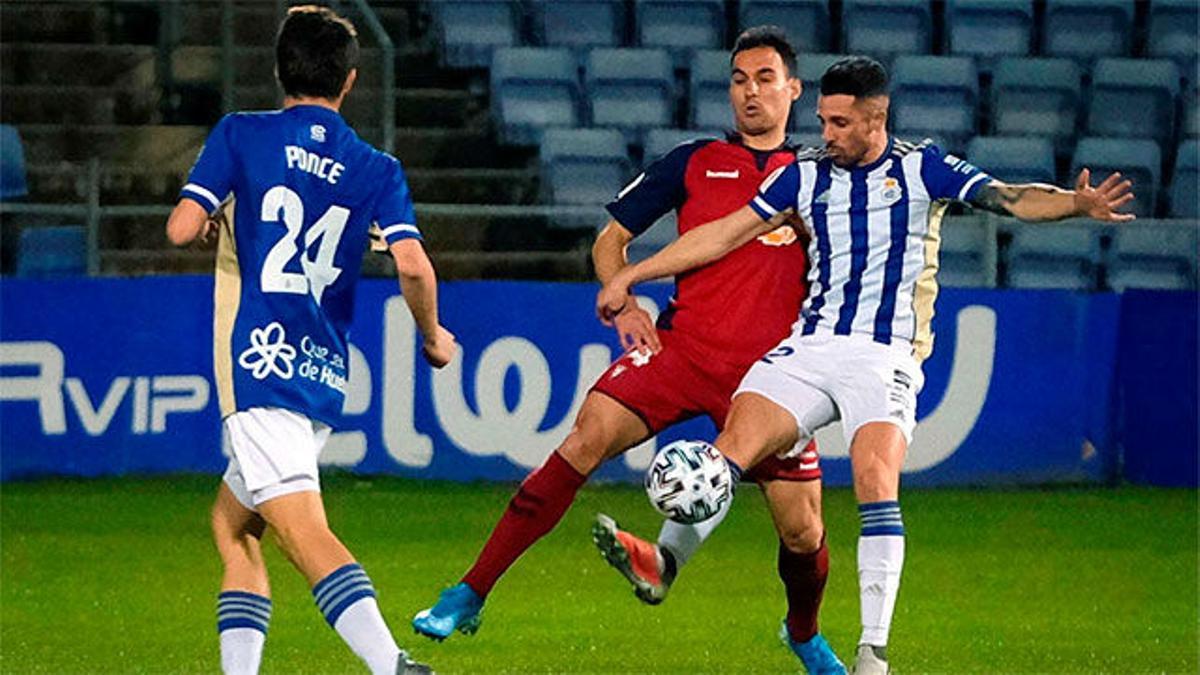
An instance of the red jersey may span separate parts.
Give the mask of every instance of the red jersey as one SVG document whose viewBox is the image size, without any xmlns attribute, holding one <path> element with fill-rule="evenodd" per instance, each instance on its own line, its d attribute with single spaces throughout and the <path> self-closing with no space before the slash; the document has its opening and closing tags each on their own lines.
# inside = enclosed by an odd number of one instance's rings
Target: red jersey
<svg viewBox="0 0 1200 675">
<path fill-rule="evenodd" d="M 748 242 L 715 262 L 677 276 L 675 293 L 668 308 L 659 316 L 658 327 L 703 349 L 710 357 L 749 365 L 786 337 L 807 293 L 807 268 L 806 247 L 790 224 Z M 733 137 L 729 140 L 698 140 L 681 144 L 653 163 L 606 207 L 615 220 L 636 235 L 643 232 L 668 211 L 676 209 L 679 234 L 735 211 L 751 201 L 765 178 L 776 169 L 794 161 L 796 148 L 788 145 L 769 151 L 752 150 Z"/>
</svg>

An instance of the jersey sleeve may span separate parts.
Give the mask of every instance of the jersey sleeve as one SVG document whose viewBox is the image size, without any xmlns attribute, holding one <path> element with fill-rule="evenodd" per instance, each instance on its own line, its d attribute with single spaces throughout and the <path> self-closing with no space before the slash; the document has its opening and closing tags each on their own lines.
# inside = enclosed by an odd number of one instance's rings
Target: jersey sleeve
<svg viewBox="0 0 1200 675">
<path fill-rule="evenodd" d="M 614 200 L 606 205 L 606 209 L 615 220 L 635 235 L 644 232 L 666 213 L 679 207 L 686 199 L 685 179 L 688 163 L 693 153 L 705 143 L 692 141 L 677 146 L 665 155 L 648 166 L 644 172 L 623 188 Z"/>
<path fill-rule="evenodd" d="M 991 176 L 965 160 L 950 154 L 945 154 L 934 144 L 922 149 L 923 155 L 921 172 L 922 180 L 931 199 L 950 199 L 970 202 L 979 188 L 990 182 Z"/>
<path fill-rule="evenodd" d="M 202 205 L 209 214 L 216 210 L 232 188 L 234 177 L 235 160 L 231 149 L 236 146 L 230 136 L 234 129 L 233 116 L 227 115 L 221 119 L 209 134 L 201 151 L 189 174 L 187 182 L 181 190 L 180 198 L 189 198 Z"/>
<path fill-rule="evenodd" d="M 759 188 L 757 196 L 750 202 L 750 207 L 764 220 L 769 220 L 779 213 L 789 209 L 798 210 L 797 200 L 800 189 L 800 171 L 797 163 L 793 162 L 777 169 L 765 179 Z"/>
<path fill-rule="evenodd" d="M 404 172 L 398 160 L 389 157 L 389 168 L 373 214 L 372 219 L 378 226 L 382 237 L 387 246 L 405 239 L 419 239 L 423 238 L 416 224 L 415 212 L 411 194 Z"/>
</svg>

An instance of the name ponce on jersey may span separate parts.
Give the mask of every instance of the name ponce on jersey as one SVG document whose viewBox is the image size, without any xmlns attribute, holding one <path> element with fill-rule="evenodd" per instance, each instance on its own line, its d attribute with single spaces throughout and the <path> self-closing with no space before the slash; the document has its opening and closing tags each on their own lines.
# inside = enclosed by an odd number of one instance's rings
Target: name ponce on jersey
<svg viewBox="0 0 1200 675">
<path fill-rule="evenodd" d="M 344 165 L 331 158 L 324 157 L 300 147 L 288 144 L 285 148 L 285 155 L 288 169 L 297 169 L 314 175 L 332 184 L 336 184 L 341 174 L 345 169 Z"/>
</svg>

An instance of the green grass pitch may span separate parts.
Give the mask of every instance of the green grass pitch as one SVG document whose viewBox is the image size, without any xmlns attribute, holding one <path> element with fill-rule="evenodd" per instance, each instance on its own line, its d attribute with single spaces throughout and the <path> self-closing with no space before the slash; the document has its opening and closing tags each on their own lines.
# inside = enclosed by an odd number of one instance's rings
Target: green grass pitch
<svg viewBox="0 0 1200 675">
<path fill-rule="evenodd" d="M 402 645 L 441 672 L 660 672 L 693 673 L 796 672 L 798 664 L 775 636 L 785 606 L 775 571 L 776 542 L 765 507 L 753 488 L 743 489 L 728 520 L 686 569 L 664 605 L 644 607 L 596 554 L 587 535 L 592 515 L 602 509 L 639 533 L 657 532 L 657 521 L 639 489 L 627 486 L 587 486 L 560 526 L 521 559 L 491 594 L 479 634 L 436 644 L 411 634 L 408 619 L 465 571 L 510 495 L 512 485 L 469 485 L 336 476 L 327 478 L 325 495 L 332 524 L 373 577 L 385 615 Z M 889 652 L 898 673 L 1196 673 L 1198 668 L 1197 495 L 1195 490 L 1079 489 L 1002 491 L 908 490 L 903 497 L 909 549 Z M 5 673 L 218 672 L 214 612 L 219 565 L 207 531 L 207 512 L 218 478 L 187 476 L 157 479 L 9 483 L 0 488 L 0 671 Z M 269 554 L 275 609 L 263 664 L 265 673 L 364 672 L 319 615 L 303 582 L 271 545 Z M 821 627 L 839 654 L 849 657 L 858 634 L 855 546 L 858 526 L 853 499 L 848 490 L 830 490 L 825 499 L 832 567 Z"/>
</svg>

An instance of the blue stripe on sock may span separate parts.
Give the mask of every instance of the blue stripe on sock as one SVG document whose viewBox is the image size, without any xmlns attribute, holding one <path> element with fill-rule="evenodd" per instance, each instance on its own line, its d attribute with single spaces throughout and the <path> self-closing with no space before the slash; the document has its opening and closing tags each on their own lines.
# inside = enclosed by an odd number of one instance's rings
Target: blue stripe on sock
<svg viewBox="0 0 1200 675">
<path fill-rule="evenodd" d="M 858 506 L 861 523 L 861 537 L 884 536 L 905 536 L 901 511 L 898 501 L 893 500 L 862 504 Z"/>
<path fill-rule="evenodd" d="M 269 598 L 251 593 L 239 591 L 226 591 L 219 594 L 217 606 L 217 627 L 219 632 L 235 628 L 245 628 L 257 630 L 266 635 L 268 628 L 272 606 Z"/>
<path fill-rule="evenodd" d="M 342 613 L 356 602 L 364 598 L 376 596 L 372 583 L 362 568 L 356 563 L 351 563 L 336 570 L 313 586 L 313 593 L 316 604 L 330 626 L 334 626 Z"/>
</svg>

